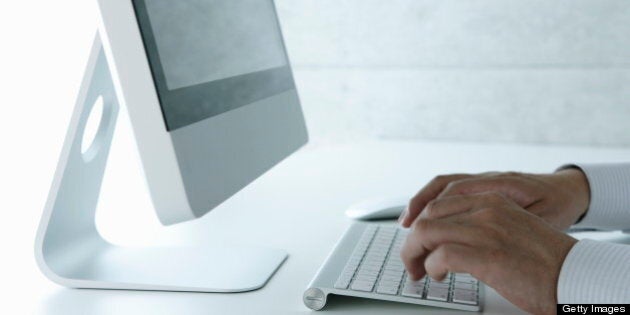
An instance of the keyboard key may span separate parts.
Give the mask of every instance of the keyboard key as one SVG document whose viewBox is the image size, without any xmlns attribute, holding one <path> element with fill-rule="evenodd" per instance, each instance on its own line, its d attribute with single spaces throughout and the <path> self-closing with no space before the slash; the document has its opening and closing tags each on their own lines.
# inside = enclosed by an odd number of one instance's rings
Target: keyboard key
<svg viewBox="0 0 630 315">
<path fill-rule="evenodd" d="M 377 289 L 377 293 L 381 294 L 392 295 L 396 295 L 398 292 L 398 287 L 388 287 L 382 288 L 384 287 L 380 287 L 378 288 Z"/>
<path fill-rule="evenodd" d="M 407 279 L 405 282 L 405 286 L 411 285 L 416 286 L 425 286 L 423 285 L 427 282 L 426 278 L 423 278 L 417 281 L 412 281 L 410 280 L 412 279 L 408 278 Z"/>
<path fill-rule="evenodd" d="M 357 276 L 354 281 L 365 282 L 369 282 L 373 284 L 375 284 L 377 280 L 377 277 L 375 276 Z"/>
<path fill-rule="evenodd" d="M 335 288 L 340 289 L 347 289 L 358 267 L 358 262 L 357 264 L 350 262 L 349 262 L 344 269 L 342 273 L 336 282 L 334 286 Z"/>
<path fill-rule="evenodd" d="M 353 272 L 357 269 L 360 264 L 360 260 L 358 258 L 357 260 L 351 259 L 346 265 L 344 269 L 344 272 L 348 272 L 352 271 Z"/>
<path fill-rule="evenodd" d="M 349 261 L 346 265 L 343 272 L 346 273 L 353 273 L 356 271 L 360 264 L 360 260 L 359 262 L 353 261 Z"/>
<path fill-rule="evenodd" d="M 385 270 L 397 271 L 401 272 L 401 273 L 405 271 L 404 266 L 395 265 L 391 265 L 389 264 L 385 266 Z"/>
<path fill-rule="evenodd" d="M 455 280 L 456 283 L 462 283 L 473 284 L 477 284 L 478 282 L 479 281 L 474 278 L 470 278 L 456 277 Z"/>
<path fill-rule="evenodd" d="M 447 301 L 448 299 L 448 289 L 438 288 L 432 288 L 430 287 L 427 292 L 427 299 L 441 301 Z"/>
<path fill-rule="evenodd" d="M 350 283 L 351 279 L 351 277 L 340 277 L 336 282 L 334 285 L 334 288 L 339 289 L 347 289 Z"/>
<path fill-rule="evenodd" d="M 403 289 L 402 294 L 404 296 L 417 298 L 421 298 L 423 297 L 424 289 L 424 285 L 420 286 L 410 285 L 406 285 Z"/>
<path fill-rule="evenodd" d="M 383 275 L 380 277 L 381 281 L 385 281 L 401 283 L 400 282 L 402 278 L 402 275 L 398 276 L 387 276 Z"/>
<path fill-rule="evenodd" d="M 405 284 L 405 286 L 412 286 L 410 285 L 417 286 L 423 286 L 428 282 L 424 279 L 421 279 L 417 281 L 412 281 L 410 278 L 406 277 Z"/>
<path fill-rule="evenodd" d="M 393 227 L 370 225 L 365 230 L 334 285 L 334 288 L 342 290 L 352 290 L 390 296 L 402 296 L 417 299 L 417 304 L 425 304 L 427 300 L 438 301 L 455 304 L 457 303 L 472 306 L 479 306 L 479 281 L 469 274 L 459 273 L 449 273 L 446 278 L 441 281 L 435 281 L 426 276 L 418 281 L 411 281 L 406 273 L 404 264 L 401 259 L 400 252 L 409 231 Z"/>
<path fill-rule="evenodd" d="M 384 279 L 380 279 L 379 281 L 379 285 L 390 286 L 394 286 L 398 287 L 400 285 L 400 281 L 393 281 Z"/>
<path fill-rule="evenodd" d="M 359 274 L 372 275 L 378 275 L 380 272 L 380 267 L 376 266 L 368 265 L 362 265 L 359 269 L 357 273 Z"/>
<path fill-rule="evenodd" d="M 378 293 L 392 295 L 396 295 L 398 291 L 399 286 L 399 282 L 381 281 L 378 285 L 376 292 Z"/>
<path fill-rule="evenodd" d="M 430 288 L 443 289 L 449 289 L 450 285 L 450 283 L 436 282 L 430 282 L 429 286 Z"/>
<path fill-rule="evenodd" d="M 374 287 L 374 282 L 372 281 L 360 281 L 356 280 L 352 282 L 351 289 L 357 291 L 372 292 Z"/>
<path fill-rule="evenodd" d="M 342 275 L 345 276 L 353 276 L 355 273 L 358 266 L 352 265 L 347 265 L 342 272 Z"/>
<path fill-rule="evenodd" d="M 368 234 L 372 234 L 372 235 L 377 231 L 378 227 L 379 226 L 372 225 L 368 225 L 370 226 L 367 226 L 364 233 L 370 235 Z"/>
<path fill-rule="evenodd" d="M 380 266 L 370 265 L 362 265 L 359 269 L 359 273 L 366 274 L 375 274 L 375 275 L 379 273 L 381 269 Z"/>
<path fill-rule="evenodd" d="M 383 272 L 383 276 L 387 276 L 402 277 L 404 273 L 404 271 L 397 270 L 393 270 L 385 268 L 385 269 Z"/>
<path fill-rule="evenodd" d="M 477 284 L 468 283 L 460 282 L 454 282 L 454 288 L 457 289 L 473 291 L 476 291 L 477 289 Z"/>
<path fill-rule="evenodd" d="M 359 270 L 356 274 L 355 278 L 373 278 L 378 277 L 379 273 L 379 271 L 367 270 Z"/>
<path fill-rule="evenodd" d="M 467 284 L 471 284 L 476 285 L 479 281 L 476 280 L 478 279 L 466 279 L 468 280 L 458 279 L 456 277 L 455 282 L 456 283 Z"/>
<path fill-rule="evenodd" d="M 453 292 L 453 302 L 458 303 L 473 305 L 477 305 L 478 304 L 476 291 L 464 290 L 459 289 L 455 289 Z"/>
<path fill-rule="evenodd" d="M 447 275 L 443 280 L 439 281 L 435 280 L 431 278 L 431 282 L 434 283 L 441 283 L 446 284 L 450 283 L 451 279 L 450 275 Z"/>
</svg>

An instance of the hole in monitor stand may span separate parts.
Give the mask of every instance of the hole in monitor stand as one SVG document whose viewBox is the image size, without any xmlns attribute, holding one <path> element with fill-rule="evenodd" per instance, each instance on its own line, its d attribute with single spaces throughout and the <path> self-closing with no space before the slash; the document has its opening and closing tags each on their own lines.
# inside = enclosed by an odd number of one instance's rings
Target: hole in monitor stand
<svg viewBox="0 0 630 315">
<path fill-rule="evenodd" d="M 101 127 L 105 109 L 104 104 L 103 97 L 99 96 L 96 100 L 92 107 L 87 121 L 84 130 L 81 145 L 81 152 L 85 161 L 89 161 L 95 156 L 98 150 L 98 140 L 97 136 Z"/>
</svg>

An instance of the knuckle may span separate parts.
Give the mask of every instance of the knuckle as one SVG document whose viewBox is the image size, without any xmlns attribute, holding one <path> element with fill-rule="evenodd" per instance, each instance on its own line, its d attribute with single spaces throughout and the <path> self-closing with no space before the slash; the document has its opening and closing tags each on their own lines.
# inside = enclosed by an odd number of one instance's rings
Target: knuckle
<svg viewBox="0 0 630 315">
<path fill-rule="evenodd" d="M 433 178 L 432 182 L 440 183 L 446 181 L 448 177 L 448 175 L 438 175 Z"/>
<path fill-rule="evenodd" d="M 427 219 L 422 219 L 420 220 L 419 221 L 419 226 L 421 230 L 428 230 L 430 228 L 432 221 L 431 221 Z"/>
<path fill-rule="evenodd" d="M 414 231 L 413 231 L 418 237 L 422 237 L 426 232 L 429 228 L 431 224 L 431 221 L 423 218 L 417 220 L 414 224 Z"/>
<path fill-rule="evenodd" d="M 442 185 L 446 186 L 454 181 L 458 176 L 457 174 L 440 174 L 442 175 L 438 175 L 433 178 L 432 183 L 438 184 L 438 185 L 442 186 Z"/>
<path fill-rule="evenodd" d="M 472 188 L 474 188 L 477 181 L 476 179 L 458 179 L 460 180 L 455 180 L 450 182 L 446 185 L 445 190 L 454 194 L 464 194 L 468 193 L 471 189 Z"/>
<path fill-rule="evenodd" d="M 436 214 L 437 216 L 438 209 L 437 211 L 438 207 L 439 201 L 435 199 L 427 203 L 425 210 L 427 216 L 430 217 L 434 217 Z"/>
<path fill-rule="evenodd" d="M 487 201 L 488 202 L 492 204 L 499 204 L 505 202 L 505 198 L 504 195 L 498 192 L 494 191 L 490 192 L 488 192 L 484 194 L 484 197 Z"/>
<path fill-rule="evenodd" d="M 425 263 L 425 268 L 430 275 L 430 276 L 434 278 L 443 276 L 445 271 L 452 270 L 454 259 L 457 259 L 456 252 L 451 249 L 449 245 L 443 245 L 439 247 L 431 254 L 430 261 L 429 260 Z"/>
<path fill-rule="evenodd" d="M 486 222 L 490 221 L 494 221 L 496 219 L 497 215 L 495 208 L 489 207 L 485 207 L 487 208 L 483 208 L 478 211 L 477 212 L 477 216 L 482 220 Z"/>
<path fill-rule="evenodd" d="M 427 185 L 427 186 L 431 186 L 435 187 L 440 186 L 445 182 L 445 176 L 443 175 L 439 175 L 432 178 Z"/>
<path fill-rule="evenodd" d="M 522 175 L 520 172 L 512 171 L 507 171 L 509 172 L 504 172 L 502 175 L 506 177 L 518 177 Z"/>
<path fill-rule="evenodd" d="M 419 201 L 420 197 L 417 195 L 413 197 L 409 200 L 408 204 L 409 206 L 409 208 L 413 208 L 415 205 L 419 203 Z"/>
<path fill-rule="evenodd" d="M 511 231 L 508 227 L 507 225 L 495 225 L 494 228 L 494 230 L 498 237 L 498 239 L 507 239 L 511 238 Z"/>
<path fill-rule="evenodd" d="M 436 258 L 439 263 L 444 266 L 447 267 L 449 266 L 449 263 L 453 257 L 453 252 L 450 247 L 451 246 L 446 245 L 442 246 L 441 246 L 439 250 L 436 254 L 438 254 Z"/>
<path fill-rule="evenodd" d="M 447 184 L 445 188 L 445 190 L 451 191 L 456 189 L 461 183 L 460 179 L 455 181 L 452 181 Z"/>
<path fill-rule="evenodd" d="M 502 234 L 497 230 L 493 228 L 488 228 L 490 229 L 486 229 L 485 232 L 487 238 L 492 241 L 496 241 L 502 238 Z"/>
</svg>

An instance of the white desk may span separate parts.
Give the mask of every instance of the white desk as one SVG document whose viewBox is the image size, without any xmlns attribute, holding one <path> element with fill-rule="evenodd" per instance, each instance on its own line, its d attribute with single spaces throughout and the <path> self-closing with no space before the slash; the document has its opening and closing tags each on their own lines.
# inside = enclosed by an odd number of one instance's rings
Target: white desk
<svg viewBox="0 0 630 315">
<path fill-rule="evenodd" d="M 497 170 L 516 170 L 532 172 L 547 172 L 568 161 L 605 162 L 630 160 L 630 149 L 601 149 L 593 148 L 412 142 L 374 142 L 348 145 L 308 147 L 287 160 L 201 220 L 167 228 L 160 227 L 151 212 L 150 203 L 142 186 L 142 179 L 136 163 L 126 163 L 128 155 L 114 149 L 102 202 L 104 210 L 99 213 L 100 227 L 104 234 L 114 241 L 132 243 L 193 243 L 201 246 L 213 242 L 229 242 L 285 248 L 291 256 L 262 290 L 239 294 L 219 294 L 82 290 L 66 289 L 51 283 L 36 270 L 32 260 L 16 264 L 16 269 L 5 288 L 27 276 L 26 290 L 11 291 L 13 301 L 29 301 L 28 309 L 32 307 L 36 313 L 47 314 L 288 314 L 312 312 L 302 304 L 302 292 L 337 240 L 352 222 L 342 215 L 346 207 L 357 200 L 382 195 L 413 194 L 428 180 L 439 173 Z M 325 309 L 326 314 L 381 314 L 385 313 L 408 314 L 455 314 L 455 311 L 384 302 L 332 297 Z M 492 290 L 486 289 L 485 314 L 518 314 L 522 313 Z M 590 233 L 591 237 L 628 242 L 629 238 L 618 233 Z M 17 246 L 33 246 L 25 240 L 16 242 Z"/>
</svg>

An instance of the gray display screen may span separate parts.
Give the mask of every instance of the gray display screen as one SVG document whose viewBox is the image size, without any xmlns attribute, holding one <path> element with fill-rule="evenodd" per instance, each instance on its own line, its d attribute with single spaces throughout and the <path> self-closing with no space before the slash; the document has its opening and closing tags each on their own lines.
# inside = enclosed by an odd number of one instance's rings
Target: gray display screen
<svg viewBox="0 0 630 315">
<path fill-rule="evenodd" d="M 276 15 L 273 0 L 133 0 L 134 6 L 168 131 L 173 130 L 246 105 L 254 102 L 295 88 Z"/>
</svg>

